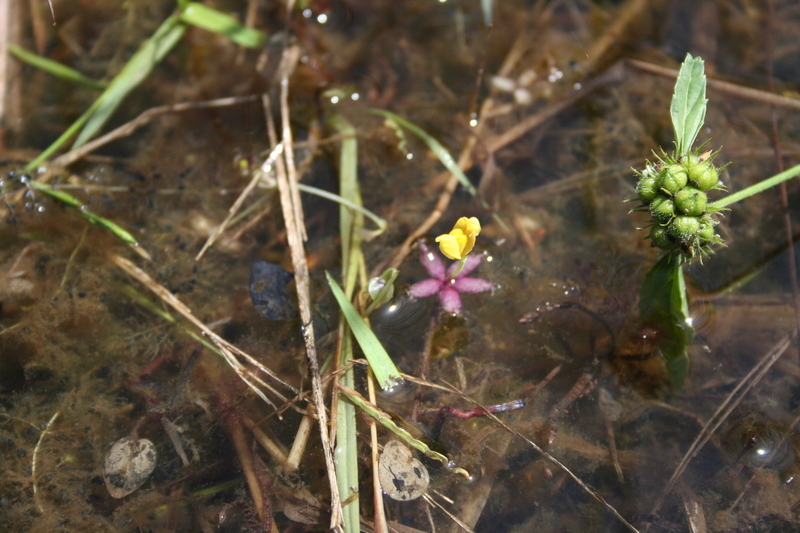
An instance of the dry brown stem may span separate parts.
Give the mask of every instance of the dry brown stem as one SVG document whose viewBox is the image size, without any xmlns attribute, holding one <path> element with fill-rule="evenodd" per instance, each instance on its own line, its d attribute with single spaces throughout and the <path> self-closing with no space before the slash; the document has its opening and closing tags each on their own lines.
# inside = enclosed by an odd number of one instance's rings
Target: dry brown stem
<svg viewBox="0 0 800 533">
<path fill-rule="evenodd" d="M 226 361 L 249 386 L 268 404 L 273 405 L 263 392 L 250 381 L 254 381 L 285 402 L 286 397 L 269 385 L 239 362 L 233 354 L 241 356 L 248 362 L 296 394 L 300 392 L 278 377 L 274 372 L 250 355 L 224 340 L 211 330 L 193 314 L 191 310 L 163 286 L 154 281 L 151 277 L 128 260 L 116 254 L 110 254 L 109 259 L 124 271 L 144 285 L 171 307 L 199 329 L 212 342 L 219 348 Z"/>
<path fill-rule="evenodd" d="M 304 246 L 305 234 L 305 227 L 297 180 L 288 98 L 289 90 L 289 75 L 299 58 L 299 48 L 285 46 L 280 71 L 280 97 L 282 128 L 283 160 L 285 165 L 277 164 L 277 177 L 280 200 L 285 222 L 295 277 L 301 318 L 303 325 L 303 334 L 311 378 L 314 403 L 316 407 L 322 447 L 326 465 L 331 493 L 331 529 L 341 530 L 341 505 L 336 478 L 331 444 L 328 433 L 328 417 L 325 407 L 311 311 L 310 279 Z M 270 116 L 268 98 L 264 95 L 264 102 L 269 121 Z M 291 14 L 293 1 L 287 7 L 287 12 Z"/>
<path fill-rule="evenodd" d="M 261 97 L 257 95 L 233 97 L 222 98 L 203 102 L 183 103 L 155 107 L 147 110 L 131 121 L 94 140 L 64 154 L 53 160 L 52 165 L 66 167 L 102 146 L 117 139 L 130 135 L 137 129 L 147 124 L 154 118 L 164 114 L 196 109 L 231 106 L 256 101 Z"/>
</svg>

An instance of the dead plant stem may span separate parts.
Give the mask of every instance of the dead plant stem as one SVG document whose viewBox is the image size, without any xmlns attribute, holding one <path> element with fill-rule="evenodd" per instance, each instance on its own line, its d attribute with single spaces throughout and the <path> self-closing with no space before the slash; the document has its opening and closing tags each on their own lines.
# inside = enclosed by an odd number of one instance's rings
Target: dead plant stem
<svg viewBox="0 0 800 533">
<path fill-rule="evenodd" d="M 297 288 L 298 300 L 303 326 L 302 330 L 309 364 L 314 402 L 316 407 L 322 447 L 326 465 L 331 493 L 331 529 L 341 530 L 341 506 L 330 439 L 328 433 L 328 418 L 325 407 L 311 311 L 310 284 L 309 273 L 304 246 L 305 234 L 305 226 L 297 182 L 288 98 L 289 90 L 289 74 L 299 58 L 299 48 L 285 46 L 280 71 L 280 96 L 283 154 L 284 165 L 277 165 L 277 179 L 281 205 L 285 222 Z M 268 99 L 265 94 L 264 99 L 268 120 L 270 116 Z M 287 13 L 291 14 L 294 2 L 290 0 L 287 6 Z"/>
</svg>

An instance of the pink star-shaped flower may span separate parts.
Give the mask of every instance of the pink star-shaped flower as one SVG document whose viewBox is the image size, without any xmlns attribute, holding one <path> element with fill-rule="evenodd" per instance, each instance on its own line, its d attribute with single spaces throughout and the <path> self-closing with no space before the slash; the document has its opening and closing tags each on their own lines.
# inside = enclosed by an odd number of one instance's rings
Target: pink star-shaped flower
<svg viewBox="0 0 800 533">
<path fill-rule="evenodd" d="M 437 253 L 422 242 L 419 246 L 420 254 L 420 261 L 432 278 L 415 283 L 410 287 L 409 292 L 414 298 L 423 298 L 438 294 L 443 309 L 449 313 L 460 314 L 461 308 L 460 293 L 473 294 L 484 292 L 492 288 L 493 284 L 485 279 L 465 277 L 479 266 L 483 258 L 481 254 L 469 255 L 461 271 L 457 274 L 453 275 L 461 262 L 456 261 L 446 271 L 444 263 Z"/>
</svg>

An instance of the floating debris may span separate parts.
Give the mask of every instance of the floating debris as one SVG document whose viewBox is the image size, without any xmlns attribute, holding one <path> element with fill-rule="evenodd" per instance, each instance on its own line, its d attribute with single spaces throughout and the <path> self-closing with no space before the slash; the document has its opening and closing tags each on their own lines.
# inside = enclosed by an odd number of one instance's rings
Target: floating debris
<svg viewBox="0 0 800 533">
<path fill-rule="evenodd" d="M 379 460 L 379 477 L 382 488 L 387 495 L 394 500 L 407 501 L 417 499 L 425 493 L 429 484 L 429 474 L 426 468 L 419 460 L 414 457 L 413 452 L 399 441 L 393 440 L 385 445 Z"/>
<path fill-rule="evenodd" d="M 155 448 L 152 442 L 146 439 L 135 439 L 131 437 L 126 437 L 116 441 L 106 456 L 104 463 L 104 478 L 107 489 L 113 498 L 122 498 L 133 492 L 143 484 L 152 473 L 155 467 L 157 458 Z"/>
<path fill-rule="evenodd" d="M 298 313 L 295 303 L 286 291 L 286 287 L 293 278 L 293 274 L 276 265 L 259 260 L 255 260 L 251 267 L 249 291 L 253 305 L 263 316 L 270 320 L 284 320 L 297 317 Z"/>
</svg>

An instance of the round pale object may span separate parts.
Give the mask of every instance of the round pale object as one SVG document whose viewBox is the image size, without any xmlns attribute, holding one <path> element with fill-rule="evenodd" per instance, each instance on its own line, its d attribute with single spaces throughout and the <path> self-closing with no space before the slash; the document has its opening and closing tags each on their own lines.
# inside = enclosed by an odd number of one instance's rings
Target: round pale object
<svg viewBox="0 0 800 533">
<path fill-rule="evenodd" d="M 156 464 L 156 451 L 152 442 L 146 439 L 140 439 L 136 440 L 130 437 L 125 437 L 115 442 L 105 458 L 104 465 L 104 478 L 107 489 L 113 498 L 122 498 L 131 493 L 141 486 L 153 472 Z"/>
<path fill-rule="evenodd" d="M 415 458 L 411 450 L 399 441 L 393 440 L 385 445 L 379 460 L 379 477 L 383 491 L 391 498 L 400 501 L 410 501 L 418 498 L 425 493 L 429 484 L 429 474 L 425 466 Z"/>
</svg>

